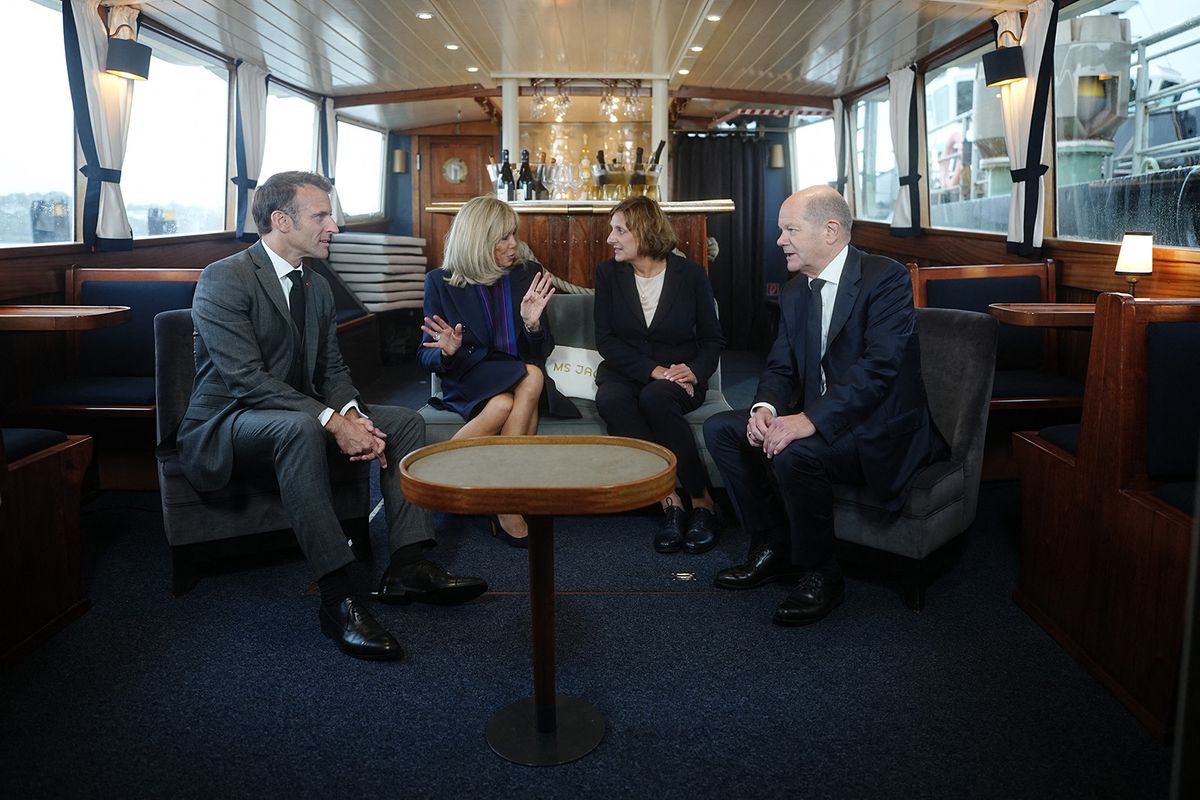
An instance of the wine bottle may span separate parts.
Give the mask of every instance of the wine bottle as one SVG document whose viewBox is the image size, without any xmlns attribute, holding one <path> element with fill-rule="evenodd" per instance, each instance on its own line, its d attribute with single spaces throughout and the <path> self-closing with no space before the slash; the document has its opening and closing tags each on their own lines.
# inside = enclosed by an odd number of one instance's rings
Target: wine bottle
<svg viewBox="0 0 1200 800">
<path fill-rule="evenodd" d="M 539 156 L 539 162 L 534 174 L 534 178 L 535 182 L 534 187 L 535 199 L 540 200 L 545 200 L 550 199 L 550 195 L 549 190 L 545 183 L 547 172 L 546 155 L 545 151 L 540 151 Z"/>
<path fill-rule="evenodd" d="M 526 148 L 521 151 L 520 167 L 517 182 L 517 196 L 519 200 L 526 201 L 532 201 L 534 199 L 534 180 L 529 161 L 529 152 Z"/>
<path fill-rule="evenodd" d="M 660 140 L 652 157 L 650 163 L 651 167 L 658 166 L 662 152 L 666 144 L 665 140 Z"/>
<path fill-rule="evenodd" d="M 498 199 L 507 202 L 512 202 L 515 198 L 516 188 L 511 165 L 509 162 L 509 151 L 505 148 L 501 153 L 500 177 L 496 185 L 496 191 Z"/>
<path fill-rule="evenodd" d="M 645 166 L 643 162 L 644 148 L 640 146 L 636 148 L 635 161 L 632 175 L 629 178 L 630 193 L 635 196 L 639 196 L 643 194 L 646 181 Z"/>
<path fill-rule="evenodd" d="M 604 199 L 607 190 L 606 186 L 608 179 L 603 150 L 598 150 L 596 155 L 597 160 L 593 167 L 593 173 L 595 188 L 596 186 L 597 199 Z"/>
</svg>

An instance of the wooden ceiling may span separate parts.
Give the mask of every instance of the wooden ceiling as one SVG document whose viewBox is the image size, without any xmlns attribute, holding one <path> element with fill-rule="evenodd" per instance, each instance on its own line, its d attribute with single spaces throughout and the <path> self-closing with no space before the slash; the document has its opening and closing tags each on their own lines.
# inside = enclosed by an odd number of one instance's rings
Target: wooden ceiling
<svg viewBox="0 0 1200 800">
<path fill-rule="evenodd" d="M 116 0 L 141 6 L 146 17 L 212 50 L 258 63 L 282 80 L 318 94 L 347 99 L 338 113 L 393 130 L 446 122 L 486 119 L 471 95 L 498 89 L 502 77 L 539 78 L 668 80 L 671 90 L 696 97 L 694 107 L 716 116 L 757 99 L 797 104 L 805 97 L 829 98 L 861 87 L 970 33 L 1014 0 L 978 2 L 919 0 L 141 0 Z M 462 87 L 450 98 L 438 99 L 439 91 L 447 87 Z M 418 19 L 418 12 L 431 12 L 431 20 Z"/>
</svg>

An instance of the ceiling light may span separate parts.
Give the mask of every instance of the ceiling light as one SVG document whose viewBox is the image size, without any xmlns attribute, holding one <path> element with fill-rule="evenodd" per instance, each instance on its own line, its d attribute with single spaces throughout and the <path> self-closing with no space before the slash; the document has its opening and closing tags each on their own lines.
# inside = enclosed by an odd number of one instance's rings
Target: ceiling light
<svg viewBox="0 0 1200 800">
<path fill-rule="evenodd" d="M 690 69 L 682 68 L 678 70 L 678 74 L 683 75 L 687 75 L 690 73 Z"/>
<path fill-rule="evenodd" d="M 420 11 L 416 13 L 416 18 L 423 20 L 431 20 L 434 16 L 432 12 L 426 11 Z"/>
<path fill-rule="evenodd" d="M 707 21 L 713 22 L 717 22 L 721 20 L 721 16 L 717 14 L 711 14 L 706 17 Z"/>
<path fill-rule="evenodd" d="M 465 70 L 471 73 L 479 72 L 479 68 L 476 66 L 468 66 Z"/>
<path fill-rule="evenodd" d="M 703 46 L 698 45 L 694 45 L 689 48 L 692 52 L 698 53 L 703 51 Z"/>
<path fill-rule="evenodd" d="M 447 50 L 455 51 L 458 50 L 460 46 L 455 43 L 447 43 L 444 45 Z"/>
</svg>

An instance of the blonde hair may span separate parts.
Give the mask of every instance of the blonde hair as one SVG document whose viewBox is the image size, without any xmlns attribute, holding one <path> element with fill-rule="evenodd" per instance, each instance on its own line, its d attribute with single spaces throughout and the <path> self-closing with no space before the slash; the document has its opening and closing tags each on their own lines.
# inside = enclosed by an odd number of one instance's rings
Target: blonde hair
<svg viewBox="0 0 1200 800">
<path fill-rule="evenodd" d="M 473 284 L 491 286 L 506 272 L 495 261 L 495 245 L 511 234 L 515 234 L 518 223 L 516 212 L 506 203 L 493 196 L 485 195 L 473 199 L 464 204 L 456 216 L 446 237 L 442 268 L 447 273 L 446 280 L 452 286 L 461 287 Z"/>
</svg>

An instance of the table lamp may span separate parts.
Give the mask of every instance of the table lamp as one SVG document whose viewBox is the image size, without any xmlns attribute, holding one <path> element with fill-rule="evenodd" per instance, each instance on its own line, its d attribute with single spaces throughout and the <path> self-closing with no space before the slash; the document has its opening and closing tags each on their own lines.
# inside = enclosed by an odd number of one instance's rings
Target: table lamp
<svg viewBox="0 0 1200 800">
<path fill-rule="evenodd" d="M 1145 232 L 1125 232 L 1122 242 L 1115 269 L 1115 274 L 1127 276 L 1128 293 L 1136 298 L 1137 275 L 1148 275 L 1152 273 L 1153 255 L 1153 237 L 1151 233 Z"/>
</svg>

